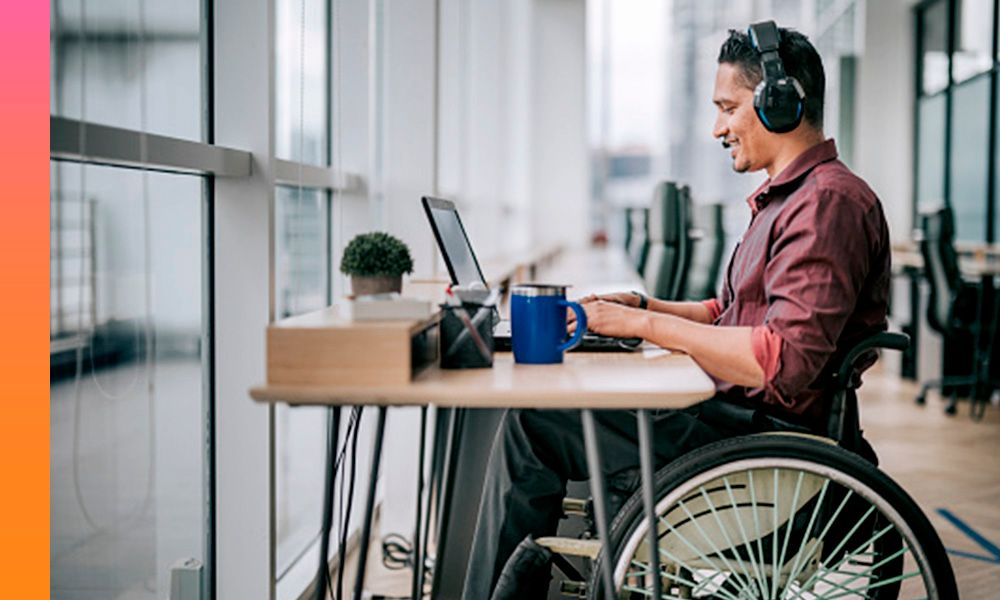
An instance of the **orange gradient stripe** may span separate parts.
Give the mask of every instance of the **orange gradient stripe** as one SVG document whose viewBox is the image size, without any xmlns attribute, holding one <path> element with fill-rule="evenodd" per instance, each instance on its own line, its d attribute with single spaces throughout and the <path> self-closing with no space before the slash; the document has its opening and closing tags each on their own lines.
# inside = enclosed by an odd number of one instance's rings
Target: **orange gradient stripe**
<svg viewBox="0 0 1000 600">
<path fill-rule="evenodd" d="M 49 1 L 0 2 L 0 174 L 2 210 L 0 221 L 0 316 L 3 320 L 0 341 L 0 397 L 3 401 L 0 423 L 0 513 L 3 519 L 0 552 L 0 598 L 47 598 L 49 594 L 49 488 L 48 285 L 49 185 L 47 147 L 49 135 L 49 52 L 48 47 Z"/>
</svg>

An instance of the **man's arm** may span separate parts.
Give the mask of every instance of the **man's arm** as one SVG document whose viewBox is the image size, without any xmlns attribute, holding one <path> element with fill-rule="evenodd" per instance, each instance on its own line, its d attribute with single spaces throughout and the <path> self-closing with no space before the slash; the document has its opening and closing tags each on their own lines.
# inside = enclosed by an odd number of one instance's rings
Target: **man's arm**
<svg viewBox="0 0 1000 600">
<path fill-rule="evenodd" d="M 762 387 L 764 383 L 764 372 L 755 355 L 753 348 L 751 327 L 732 327 L 716 326 L 671 314 L 627 307 L 620 304 L 598 300 L 584 304 L 589 329 L 607 335 L 623 337 L 640 337 L 662 347 L 687 353 L 706 371 L 714 377 L 734 384 L 752 387 Z M 704 309 L 707 317 L 708 308 L 697 302 L 687 303 L 663 303 L 675 305 L 696 305 Z"/>
<path fill-rule="evenodd" d="M 672 301 L 665 301 L 654 298 L 647 298 L 647 310 L 656 313 L 672 315 L 698 323 L 709 324 L 714 320 L 714 315 L 705 303 L 693 301 L 676 302 Z M 638 308 L 640 301 L 639 295 L 629 292 L 622 292 L 618 293 L 586 296 L 580 300 L 581 305 L 600 300 L 633 308 Z"/>
</svg>

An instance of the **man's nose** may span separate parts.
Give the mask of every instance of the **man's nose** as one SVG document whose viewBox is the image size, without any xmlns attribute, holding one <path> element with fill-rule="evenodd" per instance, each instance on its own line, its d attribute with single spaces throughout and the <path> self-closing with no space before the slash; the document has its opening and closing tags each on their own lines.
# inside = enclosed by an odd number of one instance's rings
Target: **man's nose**
<svg viewBox="0 0 1000 600">
<path fill-rule="evenodd" d="M 728 132 L 728 127 L 723 115 L 719 115 L 716 120 L 714 124 L 712 134 L 713 138 L 725 138 Z"/>
</svg>

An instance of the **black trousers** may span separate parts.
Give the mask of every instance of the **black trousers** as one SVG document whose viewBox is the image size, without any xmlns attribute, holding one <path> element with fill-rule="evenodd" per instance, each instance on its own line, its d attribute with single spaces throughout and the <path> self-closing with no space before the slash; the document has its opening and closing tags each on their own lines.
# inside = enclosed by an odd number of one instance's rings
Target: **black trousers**
<svg viewBox="0 0 1000 600">
<path fill-rule="evenodd" d="M 561 516 L 567 481 L 586 481 L 588 474 L 580 414 L 575 410 L 510 410 L 505 415 L 494 442 L 487 470 L 477 526 L 466 576 L 463 596 L 465 600 L 488 600 L 507 560 L 518 544 L 529 534 L 538 537 L 555 535 Z M 724 438 L 782 428 L 773 420 L 753 408 L 717 397 L 686 409 L 654 412 L 652 420 L 655 461 L 657 468 L 696 448 Z M 610 489 L 622 493 L 631 492 L 637 486 L 638 440 L 635 412 L 625 410 L 595 411 L 598 441 L 602 455 L 601 470 Z M 544 598 L 548 590 L 539 588 L 537 597 Z"/>
</svg>

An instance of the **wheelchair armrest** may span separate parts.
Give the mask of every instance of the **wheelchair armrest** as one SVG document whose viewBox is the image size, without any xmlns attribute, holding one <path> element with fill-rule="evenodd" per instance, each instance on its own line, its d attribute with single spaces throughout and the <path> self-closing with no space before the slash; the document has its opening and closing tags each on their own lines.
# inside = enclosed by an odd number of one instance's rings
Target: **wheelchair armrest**
<svg viewBox="0 0 1000 600">
<path fill-rule="evenodd" d="M 848 387 L 850 383 L 850 378 L 856 361 L 868 351 L 877 348 L 883 348 L 903 351 L 909 347 L 910 339 L 907 334 L 892 332 L 881 332 L 863 340 L 851 348 L 841 363 L 837 371 L 835 384 L 842 387 Z"/>
</svg>

